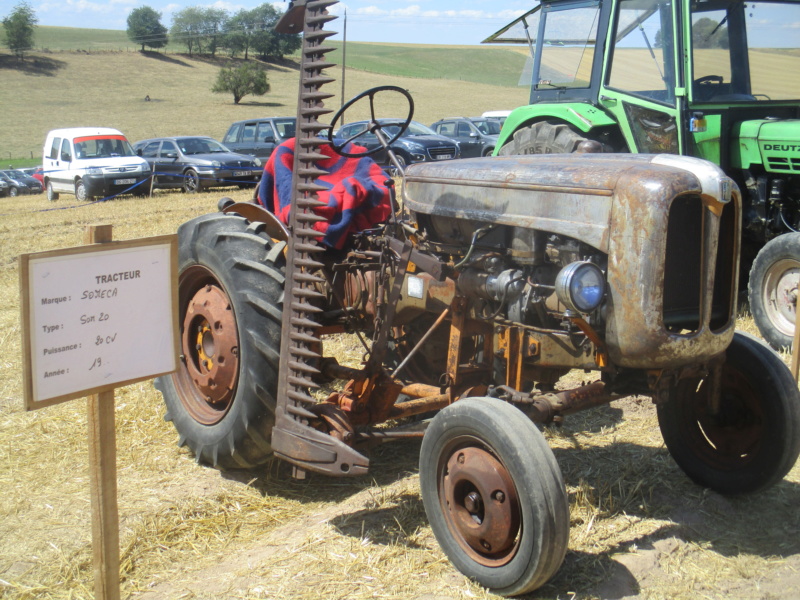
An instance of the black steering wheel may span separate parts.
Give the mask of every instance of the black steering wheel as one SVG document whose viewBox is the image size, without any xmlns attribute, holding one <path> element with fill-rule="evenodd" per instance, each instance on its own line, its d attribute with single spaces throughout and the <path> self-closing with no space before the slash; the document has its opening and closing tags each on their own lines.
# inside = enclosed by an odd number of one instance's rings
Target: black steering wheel
<svg viewBox="0 0 800 600">
<path fill-rule="evenodd" d="M 695 85 L 721 85 L 723 82 L 723 77 L 719 75 L 706 75 L 694 81 Z"/>
<path fill-rule="evenodd" d="M 341 107 L 334 115 L 329 129 L 327 138 L 334 151 L 343 156 L 351 158 L 359 158 L 370 155 L 387 148 L 399 138 L 407 129 L 412 119 L 414 110 L 414 102 L 409 92 L 399 87 L 387 85 L 375 87 L 367 90 L 354 97 Z M 365 97 L 369 97 L 370 113 L 370 118 L 366 129 L 338 143 L 334 142 L 333 134 L 337 121 L 341 120 L 346 110 Z M 381 123 L 376 119 L 374 100 L 375 96 L 382 92 L 395 92 L 403 95 L 408 103 L 408 114 L 406 120 L 385 120 Z M 372 149 L 361 152 L 347 152 L 342 149 L 367 133 L 375 134 L 381 145 Z M 387 141 L 381 130 L 390 126 L 399 126 L 398 132 Z"/>
</svg>

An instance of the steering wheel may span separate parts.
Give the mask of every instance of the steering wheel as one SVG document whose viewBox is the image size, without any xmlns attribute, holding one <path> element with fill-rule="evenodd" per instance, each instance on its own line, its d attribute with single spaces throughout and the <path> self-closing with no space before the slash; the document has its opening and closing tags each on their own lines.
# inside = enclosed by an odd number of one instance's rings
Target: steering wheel
<svg viewBox="0 0 800 600">
<path fill-rule="evenodd" d="M 708 75 L 700 78 L 694 81 L 695 84 L 704 86 L 713 85 L 721 85 L 723 82 L 723 77 L 719 75 Z"/>
<path fill-rule="evenodd" d="M 373 154 L 388 147 L 398 139 L 407 129 L 412 119 L 414 110 L 414 103 L 410 93 L 400 87 L 387 85 L 375 87 L 367 90 L 354 97 L 341 107 L 334 115 L 329 129 L 327 138 L 334 151 L 343 156 L 351 158 L 359 158 Z M 347 109 L 365 97 L 369 98 L 370 118 L 366 129 L 338 143 L 334 142 L 333 134 L 337 121 L 341 120 Z M 403 95 L 408 103 L 407 118 L 403 120 L 395 120 L 379 122 L 376 118 L 374 100 L 375 96 L 382 92 L 395 92 Z M 367 133 L 375 134 L 381 145 L 369 150 L 361 152 L 346 152 L 342 149 Z M 387 141 L 381 130 L 390 126 L 399 126 L 398 132 Z"/>
</svg>

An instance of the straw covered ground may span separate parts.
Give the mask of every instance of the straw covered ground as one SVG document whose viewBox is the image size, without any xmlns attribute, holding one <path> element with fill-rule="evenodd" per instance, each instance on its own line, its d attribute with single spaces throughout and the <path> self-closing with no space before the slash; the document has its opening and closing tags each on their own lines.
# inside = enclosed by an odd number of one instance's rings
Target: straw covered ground
<svg viewBox="0 0 800 600">
<path fill-rule="evenodd" d="M 116 390 L 116 406 L 122 593 L 128 599 L 237 599 L 401 598 L 405 600 L 438 600 L 494 597 L 456 572 L 436 544 L 422 508 L 417 477 L 418 442 L 389 445 L 373 450 L 371 475 L 357 479 L 331 479 L 315 475 L 302 482 L 291 481 L 287 467 L 277 463 L 256 471 L 224 473 L 196 465 L 186 451 L 177 447 L 177 434 L 162 418 L 164 405 L 149 381 Z M 756 497 L 726 498 L 693 485 L 674 464 L 664 447 L 649 399 L 632 398 L 567 419 L 563 427 L 545 431 L 566 479 L 571 508 L 570 543 L 566 561 L 553 581 L 529 597 L 555 600 L 603 598 L 682 599 L 800 598 L 800 470 L 796 467 L 785 481 Z M 51 204 L 43 196 L 0 199 L 0 339 L 5 350 L 0 357 L 0 597 L 11 599 L 87 599 L 93 597 L 87 441 L 86 401 L 78 400 L 32 412 L 23 411 L 17 255 L 81 244 L 84 226 L 95 222 L 113 223 L 115 240 L 171 233 L 186 219 L 215 209 L 220 192 L 192 195 L 158 193 L 153 199 L 127 199 L 73 208 L 71 196 Z M 361 352 L 357 343 L 346 337 L 333 340 L 335 354 L 357 364 Z M 244 200 L 248 191 L 227 193 Z"/>
</svg>

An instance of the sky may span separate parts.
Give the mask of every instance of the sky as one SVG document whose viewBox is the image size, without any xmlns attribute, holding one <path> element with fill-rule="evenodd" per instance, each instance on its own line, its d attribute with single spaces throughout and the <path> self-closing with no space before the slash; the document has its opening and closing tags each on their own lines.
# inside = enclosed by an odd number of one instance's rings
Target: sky
<svg viewBox="0 0 800 600">
<path fill-rule="evenodd" d="M 343 18 L 346 10 L 346 29 L 347 41 L 358 41 L 427 44 L 477 44 L 533 6 L 533 0 L 345 0 L 329 9 L 341 18 L 328 25 L 329 29 L 340 33 L 331 39 L 341 40 L 345 31 Z M 249 10 L 263 4 L 265 0 L 178 0 L 49 0 L 28 0 L 36 13 L 39 25 L 125 30 L 127 16 L 132 9 L 141 6 L 149 6 L 162 14 L 162 24 L 169 28 L 172 14 L 190 6 L 206 6 L 224 9 L 232 14 L 242 9 Z M 0 0 L 0 15 L 8 14 L 18 0 Z M 278 0 L 271 3 L 281 10 L 286 10 L 288 2 Z"/>
</svg>

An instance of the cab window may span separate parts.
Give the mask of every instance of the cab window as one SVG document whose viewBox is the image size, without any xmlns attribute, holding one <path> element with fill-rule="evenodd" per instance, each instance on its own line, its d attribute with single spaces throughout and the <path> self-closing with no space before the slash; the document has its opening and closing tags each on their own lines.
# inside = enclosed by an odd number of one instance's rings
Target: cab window
<svg viewBox="0 0 800 600">
<path fill-rule="evenodd" d="M 619 4 L 612 59 L 606 85 L 612 88 L 658 102 L 673 105 L 674 101 L 675 75 L 672 59 L 674 45 L 670 2 L 663 0 L 622 0 Z"/>
</svg>

